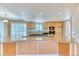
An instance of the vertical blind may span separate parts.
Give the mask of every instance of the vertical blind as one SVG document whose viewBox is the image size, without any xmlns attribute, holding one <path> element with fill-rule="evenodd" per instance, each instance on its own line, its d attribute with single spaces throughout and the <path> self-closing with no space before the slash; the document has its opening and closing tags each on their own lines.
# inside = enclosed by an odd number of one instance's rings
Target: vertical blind
<svg viewBox="0 0 79 59">
<path fill-rule="evenodd" d="M 19 40 L 23 40 L 25 35 L 26 37 L 27 35 L 27 31 L 26 24 L 22 23 L 12 23 L 11 28 L 11 36 L 12 40 L 17 40 L 15 41 Z"/>
<path fill-rule="evenodd" d="M 4 23 L 2 22 L 0 22 L 0 42 L 4 40 Z"/>
<path fill-rule="evenodd" d="M 43 31 L 43 23 L 35 23 L 35 30 L 39 32 L 42 31 Z"/>
</svg>

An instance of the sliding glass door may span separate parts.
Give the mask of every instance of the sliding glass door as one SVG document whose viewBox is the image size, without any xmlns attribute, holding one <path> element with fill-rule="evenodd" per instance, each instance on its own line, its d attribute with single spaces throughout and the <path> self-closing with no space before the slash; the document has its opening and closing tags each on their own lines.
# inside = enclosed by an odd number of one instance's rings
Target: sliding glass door
<svg viewBox="0 0 79 59">
<path fill-rule="evenodd" d="M 43 23 L 38 22 L 36 23 L 35 24 L 35 31 L 40 32 L 44 31 L 43 30 Z"/>
<path fill-rule="evenodd" d="M 11 37 L 12 41 L 25 40 L 26 40 L 27 32 L 27 28 L 26 24 L 22 23 L 12 23 L 11 26 Z"/>
<path fill-rule="evenodd" d="M 4 24 L 1 20 L 0 22 L 0 42 L 3 42 L 4 40 Z"/>
</svg>

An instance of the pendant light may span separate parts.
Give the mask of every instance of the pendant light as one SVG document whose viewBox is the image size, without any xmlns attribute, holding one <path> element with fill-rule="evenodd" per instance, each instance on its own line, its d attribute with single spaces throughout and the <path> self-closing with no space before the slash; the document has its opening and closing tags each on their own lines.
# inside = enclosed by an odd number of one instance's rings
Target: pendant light
<svg viewBox="0 0 79 59">
<path fill-rule="evenodd" d="M 4 23 L 8 23 L 9 21 L 7 19 L 7 14 L 3 14 L 5 15 L 5 20 L 3 20 Z"/>
</svg>

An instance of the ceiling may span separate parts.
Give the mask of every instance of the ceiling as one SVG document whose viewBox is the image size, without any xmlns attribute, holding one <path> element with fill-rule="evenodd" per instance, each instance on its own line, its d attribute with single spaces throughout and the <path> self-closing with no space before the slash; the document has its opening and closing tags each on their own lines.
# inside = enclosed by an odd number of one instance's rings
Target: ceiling
<svg viewBox="0 0 79 59">
<path fill-rule="evenodd" d="M 72 8 L 72 4 L 70 4 L 64 3 L 66 4 L 58 3 L 0 3 L 0 17 L 9 19 L 10 20 L 18 20 L 33 21 L 52 21 L 50 20 L 55 21 L 61 21 L 66 20 L 70 18 Z"/>
</svg>

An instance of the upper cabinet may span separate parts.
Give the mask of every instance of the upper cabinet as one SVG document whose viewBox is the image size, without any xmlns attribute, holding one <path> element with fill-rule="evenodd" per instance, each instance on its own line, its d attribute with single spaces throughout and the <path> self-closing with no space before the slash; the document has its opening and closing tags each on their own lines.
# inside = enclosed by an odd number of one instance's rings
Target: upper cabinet
<svg viewBox="0 0 79 59">
<path fill-rule="evenodd" d="M 47 29 L 51 26 L 58 27 L 62 27 L 63 26 L 63 22 L 45 22 L 44 24 L 44 28 Z"/>
<path fill-rule="evenodd" d="M 34 29 L 34 22 L 27 22 L 27 29 Z"/>
</svg>

